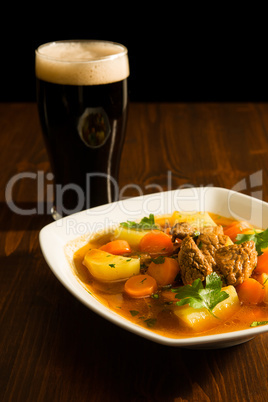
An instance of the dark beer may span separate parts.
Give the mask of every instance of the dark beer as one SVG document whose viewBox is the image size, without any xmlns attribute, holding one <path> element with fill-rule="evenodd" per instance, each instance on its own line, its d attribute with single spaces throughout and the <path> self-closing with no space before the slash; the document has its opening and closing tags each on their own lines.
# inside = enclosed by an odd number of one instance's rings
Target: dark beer
<svg viewBox="0 0 268 402">
<path fill-rule="evenodd" d="M 63 215 L 117 200 L 118 194 L 118 173 L 125 132 L 127 108 L 127 78 L 129 74 L 127 52 L 123 46 L 107 42 L 86 41 L 68 42 L 54 43 L 42 46 L 36 53 L 37 96 L 40 119 L 54 177 L 55 187 L 55 207 L 58 214 Z"/>
</svg>

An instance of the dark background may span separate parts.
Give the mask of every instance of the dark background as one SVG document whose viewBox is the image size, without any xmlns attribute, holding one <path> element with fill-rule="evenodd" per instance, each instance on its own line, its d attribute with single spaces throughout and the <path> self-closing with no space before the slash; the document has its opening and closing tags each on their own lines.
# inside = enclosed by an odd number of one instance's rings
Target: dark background
<svg viewBox="0 0 268 402">
<path fill-rule="evenodd" d="M 46 42 L 60 39 L 105 39 L 122 43 L 128 47 L 129 51 L 131 74 L 129 80 L 130 101 L 268 101 L 267 66 L 267 22 L 264 20 L 266 13 L 262 8 L 254 9 L 244 7 L 236 11 L 219 5 L 217 9 L 209 5 L 206 10 L 203 5 L 198 9 L 194 3 L 189 3 L 188 10 L 182 9 L 179 2 L 175 11 L 170 2 L 161 3 L 162 10 L 154 4 L 152 12 L 149 3 L 138 4 L 127 3 L 124 7 L 114 6 L 109 10 L 103 5 L 93 7 L 88 2 L 73 9 L 62 3 L 64 12 L 59 7 L 57 11 L 47 2 L 40 11 L 22 4 L 21 9 L 12 5 L 3 13 L 0 31 L 3 52 L 1 57 L 2 88 L 0 92 L 0 101 L 35 101 L 34 53 L 35 47 Z M 148 4 L 146 13 L 142 8 Z"/>
</svg>

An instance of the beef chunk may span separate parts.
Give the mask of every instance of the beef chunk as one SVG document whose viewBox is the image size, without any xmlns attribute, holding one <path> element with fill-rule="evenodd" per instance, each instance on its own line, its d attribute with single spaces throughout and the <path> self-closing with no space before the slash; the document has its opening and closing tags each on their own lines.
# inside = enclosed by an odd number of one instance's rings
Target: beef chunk
<svg viewBox="0 0 268 402">
<path fill-rule="evenodd" d="M 181 243 L 181 247 L 178 256 L 178 260 L 181 272 L 181 277 L 184 284 L 191 284 L 195 279 L 199 278 L 203 281 L 207 275 L 212 274 L 212 267 L 196 244 L 192 238 L 188 234 Z"/>
<path fill-rule="evenodd" d="M 143 265 L 148 266 L 152 260 L 152 258 L 150 254 L 146 253 L 134 253 L 136 252 L 132 253 L 123 254 L 123 256 L 134 258 L 140 259 L 140 263 L 141 267 Z"/>
<path fill-rule="evenodd" d="M 213 231 L 212 232 L 208 232 L 205 234 L 201 234 L 197 239 L 196 243 L 198 247 L 204 255 L 209 263 L 212 265 L 212 269 L 214 270 L 216 264 L 215 259 L 215 254 L 216 250 L 224 246 L 226 246 L 229 239 L 229 237 L 222 234 L 214 234 Z"/>
<path fill-rule="evenodd" d="M 215 255 L 215 259 L 216 265 L 215 270 L 221 277 L 224 285 L 233 285 L 235 286 L 241 283 L 246 279 L 250 277 L 257 263 L 257 253 L 255 247 L 255 243 L 252 241 L 248 241 L 241 244 L 235 244 L 228 246 L 220 248 L 216 251 Z"/>
<path fill-rule="evenodd" d="M 173 243 L 177 238 L 182 240 L 188 235 L 192 237 L 194 237 L 199 233 L 196 227 L 192 225 L 187 222 L 179 222 L 172 227 L 171 231 L 172 237 L 172 238 Z M 218 225 L 214 225 L 216 226 L 206 226 L 202 228 L 201 233 L 204 234 L 212 234 L 217 235 L 221 234 L 222 235 L 224 234 L 222 226 Z"/>
<path fill-rule="evenodd" d="M 172 241 L 174 242 L 177 238 L 182 240 L 183 239 L 187 236 L 191 236 L 192 237 L 196 235 L 196 230 L 193 226 L 186 222 L 179 222 L 172 227 L 171 231 L 172 237 Z"/>
</svg>

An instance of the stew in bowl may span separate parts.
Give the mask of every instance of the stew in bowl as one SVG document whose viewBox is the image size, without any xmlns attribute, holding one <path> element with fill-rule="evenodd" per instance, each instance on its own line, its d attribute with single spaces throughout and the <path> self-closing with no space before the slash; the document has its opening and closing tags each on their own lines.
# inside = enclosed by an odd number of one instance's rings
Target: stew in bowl
<svg viewBox="0 0 268 402">
<path fill-rule="evenodd" d="M 195 199 L 184 197 L 194 190 L 179 191 L 182 198 L 176 195 L 173 209 L 166 212 L 164 207 L 156 208 L 155 195 L 140 197 L 96 208 L 76 214 L 46 226 L 40 233 L 40 243 L 45 259 L 57 277 L 78 299 L 103 317 L 128 330 L 151 340 L 172 346 L 193 347 L 226 347 L 246 341 L 268 330 L 268 230 L 260 225 L 265 219 L 256 219 L 256 208 L 266 214 L 267 204 L 247 196 L 224 189 L 211 188 L 204 191 L 195 188 Z M 133 211 L 145 204 L 147 209 L 141 207 L 143 214 L 135 217 Z M 161 194 L 165 199 L 178 193 L 174 191 Z M 96 222 L 103 223 L 101 231 L 95 226 Z M 253 219 L 248 219 L 248 212 L 253 209 Z M 200 198 L 207 209 L 200 208 Z M 236 212 L 239 205 L 239 216 Z"/>
</svg>

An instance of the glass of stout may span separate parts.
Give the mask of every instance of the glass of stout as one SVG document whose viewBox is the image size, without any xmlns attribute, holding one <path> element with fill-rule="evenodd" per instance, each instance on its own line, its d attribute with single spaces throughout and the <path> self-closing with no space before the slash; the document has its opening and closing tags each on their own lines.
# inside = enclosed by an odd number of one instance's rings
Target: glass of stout
<svg viewBox="0 0 268 402">
<path fill-rule="evenodd" d="M 121 154 L 124 142 L 128 100 L 127 81 L 129 73 L 128 49 L 124 46 L 115 42 L 91 40 L 67 40 L 43 44 L 36 49 L 35 62 L 37 93 L 37 99 L 40 121 L 54 177 L 54 205 L 52 209 L 52 216 L 56 219 L 84 209 L 112 202 L 118 200 L 118 177 Z"/>
</svg>

